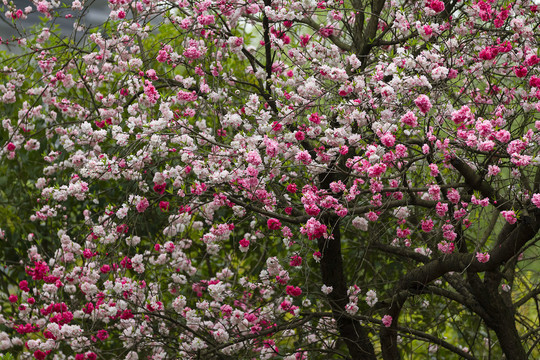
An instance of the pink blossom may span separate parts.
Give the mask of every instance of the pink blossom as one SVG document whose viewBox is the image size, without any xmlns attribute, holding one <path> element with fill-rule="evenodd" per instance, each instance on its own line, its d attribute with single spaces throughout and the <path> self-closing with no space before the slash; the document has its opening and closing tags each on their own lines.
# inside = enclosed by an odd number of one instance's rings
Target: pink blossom
<svg viewBox="0 0 540 360">
<path fill-rule="evenodd" d="M 443 242 L 438 243 L 437 248 L 438 246 L 438 250 L 445 254 L 451 254 L 454 250 L 455 246 L 453 242 L 441 241 Z"/>
<path fill-rule="evenodd" d="M 445 239 L 449 241 L 454 241 L 457 236 L 457 233 L 453 231 L 454 227 L 454 226 L 450 224 L 446 224 L 442 226 L 443 235 L 444 239 Z"/>
<path fill-rule="evenodd" d="M 339 182 L 333 182 L 330 184 L 330 188 L 332 191 L 332 192 L 336 194 L 345 190 L 346 189 L 346 185 L 341 181 L 337 181 Z"/>
<path fill-rule="evenodd" d="M 432 219 L 428 219 L 426 220 L 421 220 L 421 226 L 423 231 L 428 233 L 431 232 L 434 226 L 434 223 Z"/>
<path fill-rule="evenodd" d="M 448 211 L 448 204 L 439 202 L 436 205 L 436 214 L 440 217 L 444 217 L 445 215 Z"/>
<path fill-rule="evenodd" d="M 382 324 L 386 327 L 390 327 L 392 323 L 392 316 L 388 315 L 384 315 L 382 319 Z"/>
<path fill-rule="evenodd" d="M 198 195 L 202 195 L 207 189 L 207 185 L 204 183 L 195 182 L 192 186 L 191 191 L 192 194 Z"/>
<path fill-rule="evenodd" d="M 460 124 L 469 120 L 475 119 L 474 118 L 474 116 L 468 106 L 465 105 L 460 108 L 460 110 L 454 111 L 451 115 L 452 121 L 457 124 Z"/>
<path fill-rule="evenodd" d="M 487 140 L 485 141 L 479 142 L 477 145 L 477 149 L 480 151 L 484 152 L 488 152 L 493 150 L 496 144 L 492 141 L 491 140 Z"/>
<path fill-rule="evenodd" d="M 248 164 L 258 165 L 262 163 L 262 160 L 258 151 L 253 150 L 249 152 L 248 151 L 246 158 L 246 162 L 250 163 Z"/>
<path fill-rule="evenodd" d="M 321 27 L 319 30 L 319 34 L 323 37 L 326 38 L 332 36 L 334 33 L 334 29 L 332 25 L 329 25 L 325 27 Z"/>
<path fill-rule="evenodd" d="M 378 216 L 375 212 L 371 211 L 366 214 L 366 218 L 370 221 L 375 222 L 373 221 L 377 221 L 378 217 Z"/>
<path fill-rule="evenodd" d="M 305 138 L 305 133 L 302 131 L 297 131 L 295 134 L 295 139 L 299 141 L 303 141 Z"/>
<path fill-rule="evenodd" d="M 497 131 L 493 134 L 497 140 L 503 143 L 507 143 L 511 139 L 511 135 L 510 132 L 504 129 L 502 129 Z"/>
<path fill-rule="evenodd" d="M 34 351 L 33 355 L 36 360 L 44 360 L 46 358 L 47 354 L 44 352 L 40 350 L 35 350 L 37 351 Z"/>
<path fill-rule="evenodd" d="M 197 17 L 197 20 L 199 24 L 204 26 L 206 25 L 210 25 L 215 23 L 215 19 L 214 15 L 201 15 Z"/>
<path fill-rule="evenodd" d="M 320 212 L 320 208 L 314 204 L 305 204 L 304 207 L 304 209 L 308 215 L 313 216 L 317 216 Z"/>
<path fill-rule="evenodd" d="M 333 287 L 332 286 L 322 285 L 321 290 L 321 292 L 325 294 L 326 295 L 330 294 L 333 290 Z"/>
<path fill-rule="evenodd" d="M 159 207 L 161 210 L 162 211 L 168 211 L 169 209 L 169 202 L 165 201 L 160 201 L 159 206 Z"/>
<path fill-rule="evenodd" d="M 291 296 L 296 297 L 300 296 L 302 294 L 302 290 L 298 287 L 293 287 L 295 286 L 288 285 L 286 288 L 286 293 Z"/>
<path fill-rule="evenodd" d="M 282 225 L 280 221 L 279 220 L 274 218 L 271 218 L 267 220 L 267 223 L 268 229 L 273 230 L 278 230 L 280 229 Z"/>
<path fill-rule="evenodd" d="M 309 121 L 313 122 L 315 124 L 320 124 L 321 122 L 321 118 L 317 112 L 313 113 L 309 116 Z"/>
<path fill-rule="evenodd" d="M 395 143 L 395 136 L 390 133 L 386 133 L 381 136 L 380 137 L 381 142 L 387 147 L 393 147 Z"/>
<path fill-rule="evenodd" d="M 292 183 L 287 186 L 287 191 L 291 193 L 296 193 L 297 189 L 297 185 L 293 183 Z"/>
<path fill-rule="evenodd" d="M 485 207 L 489 205 L 489 198 L 478 199 L 474 196 L 476 195 L 472 195 L 471 199 L 471 203 L 476 204 L 474 205 L 479 205 L 483 207 Z"/>
<path fill-rule="evenodd" d="M 144 87 L 144 92 L 151 104 L 155 104 L 160 97 L 160 96 L 153 84 L 147 80 Z"/>
<path fill-rule="evenodd" d="M 19 282 L 19 287 L 21 290 L 21 291 L 25 292 L 29 292 L 30 290 L 28 286 L 28 284 L 27 280 L 23 280 Z"/>
<path fill-rule="evenodd" d="M 412 111 L 408 111 L 406 114 L 401 117 L 401 123 L 405 125 L 407 125 L 413 128 L 418 126 L 418 120 L 417 118 Z"/>
<path fill-rule="evenodd" d="M 517 222 L 517 218 L 515 212 L 513 211 L 501 211 L 501 214 L 509 224 L 514 224 Z"/>
<path fill-rule="evenodd" d="M 539 57 L 535 54 L 530 54 L 528 55 L 527 55 L 525 63 L 527 64 L 525 65 L 531 66 L 531 67 L 536 65 L 536 64 L 540 63 L 540 57 Z"/>
<path fill-rule="evenodd" d="M 431 199 L 436 201 L 440 200 L 440 196 L 441 192 L 440 191 L 440 187 L 437 185 L 430 185 L 428 189 L 428 194 L 429 194 Z"/>
<path fill-rule="evenodd" d="M 322 237 L 327 237 L 327 229 L 326 225 L 320 223 L 319 221 L 312 217 L 307 222 L 301 229 L 301 233 L 308 236 L 309 240 L 311 240 Z"/>
<path fill-rule="evenodd" d="M 307 150 L 305 150 L 297 153 L 295 157 L 296 160 L 304 164 L 305 165 L 309 165 L 312 161 L 312 160 L 311 156 Z"/>
<path fill-rule="evenodd" d="M 38 12 L 40 12 L 44 14 L 48 14 L 49 12 L 49 3 L 46 1 L 40 1 L 39 3 L 38 1 L 37 8 Z"/>
<path fill-rule="evenodd" d="M 530 79 L 529 81 L 529 85 L 532 87 L 540 88 L 540 78 L 533 75 Z"/>
<path fill-rule="evenodd" d="M 379 163 L 372 166 L 368 169 L 368 176 L 373 178 L 374 177 L 378 177 L 384 173 L 387 169 L 387 166 L 383 163 Z"/>
<path fill-rule="evenodd" d="M 431 0 L 433 1 L 428 1 L 427 4 L 428 7 L 433 10 L 437 13 L 444 11 L 445 7 L 444 3 L 442 1 L 438 0 Z"/>
<path fill-rule="evenodd" d="M 191 60 L 194 60 L 200 58 L 203 54 L 198 48 L 194 47 L 190 47 L 186 49 L 185 49 L 183 53 L 183 55 L 187 58 Z"/>
<path fill-rule="evenodd" d="M 518 67 L 514 67 L 514 71 L 515 75 L 519 78 L 522 78 L 526 76 L 528 72 L 526 67 L 522 66 Z"/>
<path fill-rule="evenodd" d="M 302 262 L 302 257 L 301 257 L 297 255 L 293 255 L 291 258 L 289 265 L 293 267 L 296 267 L 301 266 Z"/>
<path fill-rule="evenodd" d="M 408 156 L 407 149 L 407 148 L 405 145 L 401 144 L 397 144 L 395 147 L 395 151 L 397 158 L 402 158 Z"/>
<path fill-rule="evenodd" d="M 97 335 L 96 335 L 98 339 L 102 340 L 102 341 L 106 340 L 109 336 L 108 332 L 105 330 L 98 330 Z"/>
<path fill-rule="evenodd" d="M 477 260 L 481 263 L 486 263 L 488 262 L 490 258 L 490 254 L 486 252 L 484 253 L 477 252 L 476 255 Z"/>
<path fill-rule="evenodd" d="M 145 212 L 144 211 L 149 207 L 149 203 L 147 199 L 145 198 L 143 198 L 137 203 L 136 208 L 139 213 Z"/>
<path fill-rule="evenodd" d="M 239 241 L 240 250 L 243 252 L 245 252 L 249 249 L 250 243 L 250 241 L 245 238 L 244 238 Z"/>
<path fill-rule="evenodd" d="M 498 48 L 496 47 L 487 47 L 485 48 L 479 52 L 479 58 L 483 60 L 490 60 L 494 59 L 499 52 Z"/>
<path fill-rule="evenodd" d="M 532 195 L 531 201 L 536 207 L 540 208 L 540 194 L 536 193 Z"/>
<path fill-rule="evenodd" d="M 334 208 L 336 215 L 338 215 L 340 217 L 345 217 L 347 215 L 348 211 L 348 209 L 342 205 L 340 204 Z"/>
<path fill-rule="evenodd" d="M 300 44 L 302 47 L 306 47 L 310 39 L 310 35 L 308 34 L 304 34 L 300 36 Z"/>
<path fill-rule="evenodd" d="M 496 165 L 488 165 L 488 171 L 487 175 L 491 176 L 495 176 L 500 173 L 501 169 Z"/>
<path fill-rule="evenodd" d="M 495 20 L 494 21 L 495 28 L 499 28 L 503 26 L 507 18 L 508 18 L 509 12 L 508 8 L 504 9 L 497 15 Z"/>
<path fill-rule="evenodd" d="M 529 165 L 532 159 L 532 157 L 528 155 L 514 154 L 512 154 L 511 161 L 514 165 L 519 166 L 525 166 Z"/>
<path fill-rule="evenodd" d="M 428 96 L 424 95 L 421 95 L 417 97 L 417 98 L 414 102 L 419 109 L 424 115 L 428 113 L 431 109 L 432 105 Z"/>
</svg>

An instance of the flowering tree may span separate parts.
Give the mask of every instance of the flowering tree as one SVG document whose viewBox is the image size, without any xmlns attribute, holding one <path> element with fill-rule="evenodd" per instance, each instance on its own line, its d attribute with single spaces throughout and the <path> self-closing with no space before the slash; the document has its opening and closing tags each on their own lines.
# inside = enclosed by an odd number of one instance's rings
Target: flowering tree
<svg viewBox="0 0 540 360">
<path fill-rule="evenodd" d="M 539 8 L 531 1 L 426 0 L 320 1 L 109 0 L 110 14 L 106 23 L 94 28 L 82 25 L 89 5 L 77 0 L 66 6 L 43 0 L 23 10 L 4 0 L 4 14 L 19 35 L 1 42 L 17 52 L 4 54 L 0 71 L 2 219 L 4 295 L 0 321 L 0 349 L 23 359 L 271 359 L 398 359 L 404 354 L 443 358 L 524 359 L 538 355 L 538 232 L 540 228 L 540 117 L 540 75 L 538 49 Z M 73 20 L 74 29 L 68 37 L 52 26 L 59 16 Z M 31 30 L 24 27 L 26 15 L 38 11 L 45 21 Z"/>
</svg>

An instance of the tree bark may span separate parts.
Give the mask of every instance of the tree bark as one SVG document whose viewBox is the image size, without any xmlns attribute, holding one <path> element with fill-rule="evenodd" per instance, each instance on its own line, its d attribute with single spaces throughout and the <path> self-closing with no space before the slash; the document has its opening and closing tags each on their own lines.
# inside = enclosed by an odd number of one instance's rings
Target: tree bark
<svg viewBox="0 0 540 360">
<path fill-rule="evenodd" d="M 348 302 L 347 286 L 343 270 L 343 266 L 341 250 L 341 232 L 339 226 L 339 221 L 333 223 L 327 220 L 326 225 L 333 228 L 332 234 L 334 239 L 318 238 L 318 246 L 322 256 L 320 264 L 322 278 L 325 285 L 333 287 L 333 291 L 328 296 L 334 318 L 336 320 L 339 333 L 346 345 L 352 360 L 376 360 L 374 348 L 369 338 L 367 330 L 360 323 L 360 321 L 346 315 L 345 308 Z"/>
</svg>

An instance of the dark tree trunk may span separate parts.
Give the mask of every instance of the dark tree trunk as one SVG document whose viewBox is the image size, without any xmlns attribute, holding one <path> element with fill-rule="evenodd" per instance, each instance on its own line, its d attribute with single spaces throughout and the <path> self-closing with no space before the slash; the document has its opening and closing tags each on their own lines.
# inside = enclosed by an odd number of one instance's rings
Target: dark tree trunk
<svg viewBox="0 0 540 360">
<path fill-rule="evenodd" d="M 348 302 L 347 287 L 346 281 L 344 276 L 341 249 L 341 234 L 338 223 L 332 223 L 328 221 L 327 226 L 333 226 L 333 239 L 319 238 L 318 244 L 322 257 L 320 264 L 323 281 L 325 285 L 333 287 L 333 291 L 328 296 L 334 317 L 336 321 L 340 336 L 348 348 L 352 360 L 375 360 L 376 358 L 373 346 L 368 336 L 368 332 L 358 321 L 346 315 L 345 308 Z"/>
<path fill-rule="evenodd" d="M 524 360 L 528 358 L 516 327 L 514 309 L 511 303 L 505 302 L 503 297 L 499 292 L 499 288 L 501 277 L 500 273 L 494 271 L 486 272 L 484 281 L 480 280 L 477 274 L 469 274 L 468 278 L 472 292 L 479 304 L 481 305 L 488 315 L 484 320 L 489 327 L 495 331 L 501 347 L 507 359 Z"/>
</svg>

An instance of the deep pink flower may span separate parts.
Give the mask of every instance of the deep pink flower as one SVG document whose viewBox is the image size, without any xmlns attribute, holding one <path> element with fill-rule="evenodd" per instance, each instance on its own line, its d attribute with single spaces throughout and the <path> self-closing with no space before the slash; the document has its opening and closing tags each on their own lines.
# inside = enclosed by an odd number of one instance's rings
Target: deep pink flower
<svg viewBox="0 0 540 360">
<path fill-rule="evenodd" d="M 301 266 L 302 262 L 302 257 L 301 257 L 297 255 L 293 255 L 291 258 L 289 265 L 294 267 Z"/>
<path fill-rule="evenodd" d="M 87 259 L 93 258 L 94 254 L 91 249 L 86 249 L 84 250 L 83 251 L 83 257 Z"/>
<path fill-rule="evenodd" d="M 163 211 L 168 211 L 169 209 L 169 202 L 165 201 L 160 201 L 159 206 L 162 212 Z"/>
<path fill-rule="evenodd" d="M 28 286 L 28 282 L 26 280 L 22 280 L 21 282 L 20 280 L 19 287 L 20 289 L 25 292 L 29 292 L 30 290 Z"/>
<path fill-rule="evenodd" d="M 523 66 L 519 66 L 521 67 L 514 67 L 514 71 L 515 75 L 519 78 L 522 78 L 526 76 L 528 72 L 527 68 Z"/>
<path fill-rule="evenodd" d="M 306 47 L 310 39 L 310 35 L 306 34 L 300 36 L 300 46 L 305 47 Z"/>
<path fill-rule="evenodd" d="M 267 222 L 268 229 L 273 230 L 278 230 L 280 229 L 282 224 L 281 223 L 278 219 L 273 218 L 269 218 Z"/>
<path fill-rule="evenodd" d="M 442 1 L 436 0 L 434 0 L 428 3 L 428 7 L 435 11 L 437 13 L 444 11 L 445 7 L 444 3 Z"/>
<path fill-rule="evenodd" d="M 302 294 L 302 290 L 298 287 L 293 287 L 295 286 L 288 285 L 286 288 L 286 293 L 291 296 L 296 297 L 300 296 Z"/>
<path fill-rule="evenodd" d="M 532 87 L 536 87 L 539 88 L 540 86 L 540 78 L 533 75 L 533 77 L 532 75 L 529 81 L 529 85 Z"/>
<path fill-rule="evenodd" d="M 309 116 L 309 121 L 313 122 L 315 124 L 320 124 L 321 120 L 321 118 L 317 112 L 313 113 Z"/>
<path fill-rule="evenodd" d="M 36 350 L 33 354 L 36 360 L 44 360 L 47 355 L 46 353 L 40 350 Z"/>
<path fill-rule="evenodd" d="M 153 188 L 154 191 L 160 194 L 163 194 L 165 191 L 167 185 L 165 184 L 167 183 L 158 184 L 156 182 Z"/>
<path fill-rule="evenodd" d="M 250 241 L 245 238 L 244 238 L 239 241 L 239 242 L 240 247 L 243 248 L 248 248 L 250 245 Z"/>
<path fill-rule="evenodd" d="M 291 193 L 296 193 L 297 189 L 297 185 L 294 183 L 292 183 L 287 186 L 287 191 Z"/>
<path fill-rule="evenodd" d="M 96 336 L 102 341 L 106 340 L 109 336 L 108 332 L 105 330 L 98 330 L 97 334 Z"/>
</svg>

